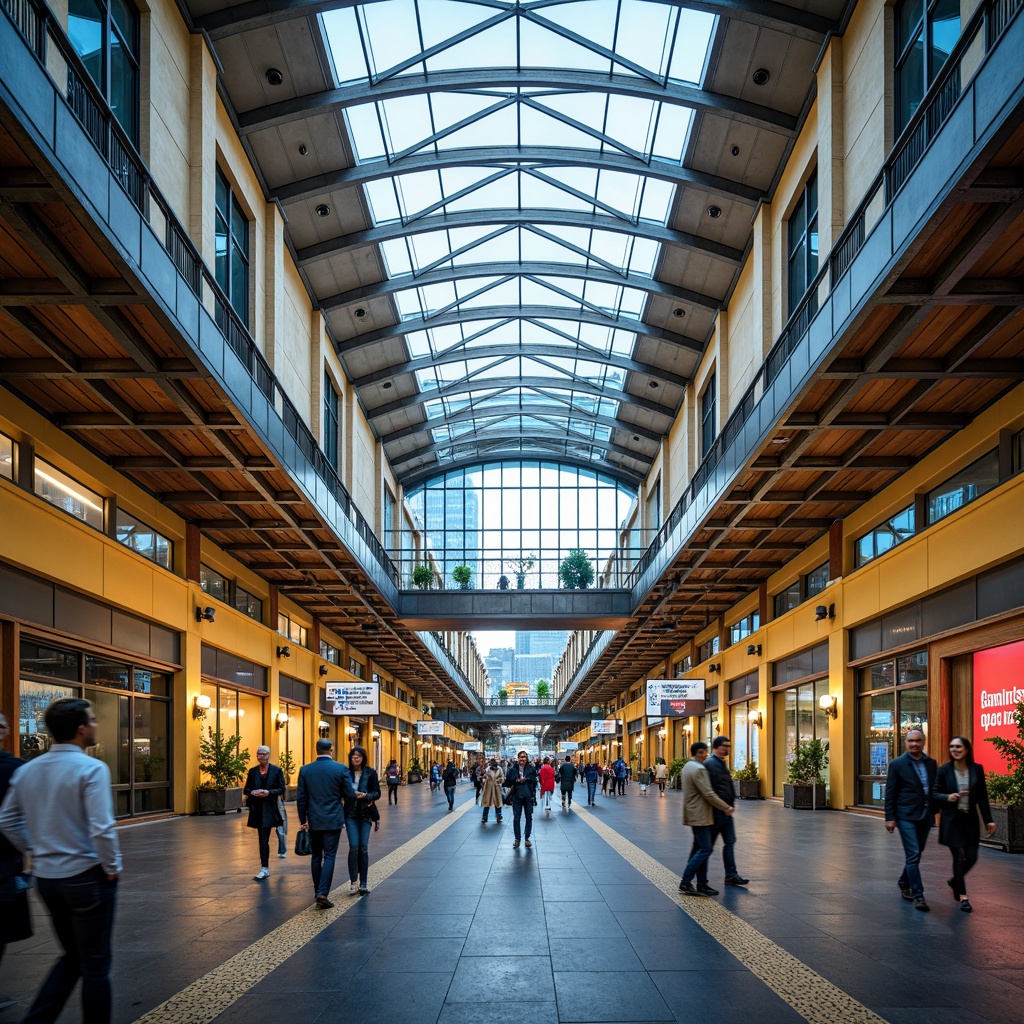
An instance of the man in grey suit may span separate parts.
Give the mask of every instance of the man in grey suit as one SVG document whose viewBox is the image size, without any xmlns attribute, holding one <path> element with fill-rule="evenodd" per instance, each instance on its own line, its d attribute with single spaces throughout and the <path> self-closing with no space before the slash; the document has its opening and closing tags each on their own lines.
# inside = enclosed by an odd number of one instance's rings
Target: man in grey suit
<svg viewBox="0 0 1024 1024">
<path fill-rule="evenodd" d="M 317 760 L 300 767 L 298 779 L 297 812 L 301 829 L 310 831 L 312 851 L 311 870 L 317 908 L 328 909 L 335 906 L 329 897 L 341 831 L 345 823 L 343 798 L 354 798 L 355 792 L 349 769 L 333 760 L 333 745 L 331 739 L 319 739 L 316 744 Z"/>
</svg>

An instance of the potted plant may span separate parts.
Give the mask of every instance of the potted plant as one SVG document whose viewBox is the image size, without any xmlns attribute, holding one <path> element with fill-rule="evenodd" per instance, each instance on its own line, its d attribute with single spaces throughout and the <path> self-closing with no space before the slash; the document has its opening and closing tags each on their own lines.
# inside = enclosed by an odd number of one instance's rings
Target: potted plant
<svg viewBox="0 0 1024 1024">
<path fill-rule="evenodd" d="M 566 589 L 587 589 L 594 580 L 594 571 L 590 560 L 585 551 L 581 549 L 572 549 L 560 564 L 558 571 L 559 580 Z"/>
<path fill-rule="evenodd" d="M 676 757 L 669 765 L 669 771 L 670 787 L 673 789 L 681 789 L 681 772 L 686 763 L 686 758 Z"/>
<path fill-rule="evenodd" d="M 409 761 L 405 780 L 407 784 L 419 783 L 422 781 L 423 771 L 419 758 L 414 755 Z"/>
<path fill-rule="evenodd" d="M 502 687 L 498 692 L 499 701 L 503 704 L 507 702 L 509 696 L 509 692 L 506 688 Z"/>
<path fill-rule="evenodd" d="M 1009 775 L 986 774 L 986 782 L 993 819 L 996 824 L 996 831 L 991 840 L 982 840 L 989 845 L 997 846 L 1009 852 L 1024 852 L 1024 701 L 1020 701 L 1011 715 L 1017 729 L 1017 738 L 995 737 L 986 738 L 986 742 L 993 744 L 1011 768 Z"/>
<path fill-rule="evenodd" d="M 510 564 L 516 577 L 517 589 L 521 590 L 525 588 L 525 581 L 527 572 L 533 568 L 536 562 L 535 555 L 531 553 L 516 559 L 510 560 Z"/>
<path fill-rule="evenodd" d="M 760 799 L 760 780 L 756 761 L 750 759 L 743 768 L 732 771 L 732 777 L 735 784 L 737 795 L 742 799 Z"/>
<path fill-rule="evenodd" d="M 247 773 L 249 765 L 249 751 L 240 749 L 241 739 L 236 735 L 226 736 L 210 727 L 207 736 L 200 735 L 200 749 L 199 770 L 209 778 L 201 782 L 197 789 L 197 814 L 223 814 L 229 810 L 242 811 L 242 792 L 239 784 Z"/>
<path fill-rule="evenodd" d="M 542 701 L 547 699 L 550 695 L 550 685 L 547 680 L 541 679 L 536 683 L 536 695 L 538 699 Z"/>
<path fill-rule="evenodd" d="M 818 809 L 826 807 L 826 797 L 824 781 L 824 771 L 829 762 L 828 751 L 828 743 L 817 738 L 802 743 L 798 743 L 789 762 L 787 777 L 784 786 L 784 806 L 796 809 Z"/>
<path fill-rule="evenodd" d="M 296 799 L 297 795 L 297 786 L 291 787 L 291 779 L 295 772 L 295 766 L 294 759 L 290 751 L 286 750 L 282 750 L 279 756 L 278 763 L 286 782 L 285 801 L 292 801 Z"/>
<path fill-rule="evenodd" d="M 452 571 L 452 578 L 454 582 L 458 584 L 460 589 L 469 589 L 470 587 L 473 571 L 471 566 L 465 564 L 461 564 L 454 567 Z"/>
<path fill-rule="evenodd" d="M 434 571 L 431 566 L 424 564 L 419 564 L 414 567 L 412 575 L 412 581 L 415 587 L 424 590 L 428 590 L 432 588 L 434 581 Z"/>
<path fill-rule="evenodd" d="M 510 589 L 510 581 L 506 575 L 502 574 L 498 579 L 497 584 L 497 588 L 500 590 L 506 590 Z"/>
</svg>

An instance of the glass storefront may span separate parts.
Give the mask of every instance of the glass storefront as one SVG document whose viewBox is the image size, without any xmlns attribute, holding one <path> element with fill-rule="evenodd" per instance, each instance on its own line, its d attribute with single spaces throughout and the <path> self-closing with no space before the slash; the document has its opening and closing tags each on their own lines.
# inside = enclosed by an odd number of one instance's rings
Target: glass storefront
<svg viewBox="0 0 1024 1024">
<path fill-rule="evenodd" d="M 203 679 L 200 692 L 210 698 L 211 705 L 206 714 L 205 724 L 208 729 L 219 732 L 224 736 L 237 735 L 240 739 L 239 752 L 247 755 L 251 763 L 256 765 L 256 750 L 264 741 L 263 716 L 263 696 L 249 693 Z"/>
<path fill-rule="evenodd" d="M 820 708 L 819 699 L 830 692 L 828 677 L 803 683 L 775 694 L 775 728 L 776 750 L 774 788 L 775 795 L 782 796 L 789 762 L 792 758 L 797 744 L 817 739 L 827 743 L 829 739 L 829 716 Z M 826 782 L 829 775 L 826 769 Z"/>
<path fill-rule="evenodd" d="M 731 751 L 732 755 L 731 767 L 735 770 L 742 769 L 750 760 L 761 766 L 762 761 L 760 750 L 760 727 L 751 722 L 751 716 L 758 711 L 758 701 L 753 700 L 735 704 L 731 707 L 732 715 Z"/>
<path fill-rule="evenodd" d="M 903 752 L 906 732 L 913 728 L 922 729 L 928 738 L 928 722 L 927 651 L 887 659 L 857 670 L 858 709 L 857 719 L 858 735 L 858 779 L 857 802 L 862 805 L 879 807 L 884 805 L 884 790 L 888 764 L 891 759 Z"/>
</svg>

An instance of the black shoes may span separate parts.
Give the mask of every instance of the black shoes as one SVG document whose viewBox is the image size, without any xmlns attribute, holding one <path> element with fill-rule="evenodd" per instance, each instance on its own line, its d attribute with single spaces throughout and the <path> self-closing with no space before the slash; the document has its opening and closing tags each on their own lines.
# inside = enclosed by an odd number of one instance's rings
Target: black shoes
<svg viewBox="0 0 1024 1024">
<path fill-rule="evenodd" d="M 715 889 L 705 882 L 706 883 L 698 883 L 697 888 L 698 893 L 708 896 L 719 895 L 719 890 Z"/>
<path fill-rule="evenodd" d="M 967 913 L 972 913 L 973 908 L 968 899 L 966 897 L 958 903 L 961 911 Z"/>
<path fill-rule="evenodd" d="M 695 888 L 691 882 L 681 881 L 679 885 L 679 892 L 685 895 L 694 896 L 704 896 L 708 894 L 696 888 Z"/>
<path fill-rule="evenodd" d="M 334 907 L 334 903 L 326 896 L 321 896 L 317 895 L 315 900 L 316 906 L 321 909 L 329 909 Z"/>
<path fill-rule="evenodd" d="M 913 899 L 914 909 L 919 911 L 926 912 L 930 912 L 930 907 L 922 895 Z"/>
<path fill-rule="evenodd" d="M 725 877 L 724 881 L 726 885 L 739 886 L 746 886 L 750 880 L 739 875 L 731 875 Z"/>
<path fill-rule="evenodd" d="M 912 891 L 909 886 L 904 885 L 898 882 L 902 898 L 905 900 L 909 901 L 913 900 L 913 896 Z"/>
</svg>

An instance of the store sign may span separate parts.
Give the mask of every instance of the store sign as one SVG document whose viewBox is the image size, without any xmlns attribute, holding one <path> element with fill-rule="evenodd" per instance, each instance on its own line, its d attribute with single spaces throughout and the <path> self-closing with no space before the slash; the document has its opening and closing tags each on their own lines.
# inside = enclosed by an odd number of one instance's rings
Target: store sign
<svg viewBox="0 0 1024 1024">
<path fill-rule="evenodd" d="M 665 717 L 676 719 L 682 719 L 705 714 L 705 699 L 662 699 L 660 710 Z"/>
<path fill-rule="evenodd" d="M 609 720 L 591 720 L 591 735 L 615 735 L 618 730 L 619 722 L 616 718 Z"/>
<path fill-rule="evenodd" d="M 483 744 L 479 741 L 471 741 L 463 743 L 462 748 L 463 750 L 468 752 L 477 751 L 483 751 Z"/>
<path fill-rule="evenodd" d="M 992 737 L 1017 738 L 1017 727 L 1013 717 L 1017 703 L 1024 699 L 1024 641 L 976 652 L 974 656 L 974 679 L 973 734 L 974 756 L 987 770 L 1002 774 L 1010 772 L 1010 766 L 992 745 L 983 741 Z"/>
<path fill-rule="evenodd" d="M 421 720 L 416 722 L 416 730 L 419 736 L 444 736 L 444 721 Z"/>
<path fill-rule="evenodd" d="M 380 684 L 371 682 L 340 682 L 326 684 L 326 699 L 328 704 L 333 704 L 333 715 L 359 715 L 374 716 L 380 714 Z"/>
<path fill-rule="evenodd" d="M 563 741 L 558 744 L 558 750 L 566 752 L 575 751 L 579 749 L 579 744 L 576 742 Z"/>
<path fill-rule="evenodd" d="M 676 680 L 648 679 L 646 685 L 646 716 L 686 717 L 665 709 L 665 702 L 681 701 L 702 702 L 701 710 L 687 711 L 687 714 L 703 714 L 703 703 L 705 699 L 705 689 L 706 681 L 702 679 L 680 679 Z"/>
</svg>

